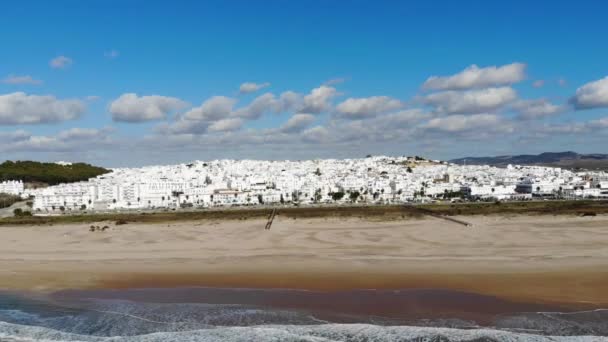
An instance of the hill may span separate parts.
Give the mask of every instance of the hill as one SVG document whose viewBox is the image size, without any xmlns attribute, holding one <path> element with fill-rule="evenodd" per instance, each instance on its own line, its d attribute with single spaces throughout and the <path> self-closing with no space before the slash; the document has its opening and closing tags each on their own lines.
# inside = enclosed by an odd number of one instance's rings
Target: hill
<svg viewBox="0 0 608 342">
<path fill-rule="evenodd" d="M 62 165 L 54 163 L 44 163 L 32 161 L 6 161 L 0 165 L 0 181 L 9 180 L 21 180 L 27 183 L 43 183 L 51 185 L 55 185 L 61 183 L 69 183 L 88 180 L 88 179 L 110 172 L 110 170 L 84 163 L 74 163 L 70 165 Z"/>
<path fill-rule="evenodd" d="M 494 166 L 507 166 L 508 164 L 517 165 L 539 165 L 569 168 L 600 169 L 608 169 L 608 154 L 580 154 L 570 151 L 565 152 L 547 152 L 536 155 L 510 155 L 490 157 L 469 157 L 450 160 L 449 162 L 459 164 L 491 165 Z"/>
</svg>

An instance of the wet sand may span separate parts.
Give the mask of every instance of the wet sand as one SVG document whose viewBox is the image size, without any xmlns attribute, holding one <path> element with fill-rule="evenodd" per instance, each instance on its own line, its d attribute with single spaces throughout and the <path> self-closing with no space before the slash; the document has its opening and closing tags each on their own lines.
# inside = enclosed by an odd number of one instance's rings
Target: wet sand
<svg viewBox="0 0 608 342">
<path fill-rule="evenodd" d="M 559 312 L 570 309 L 554 305 L 546 305 L 509 301 L 490 296 L 485 296 L 472 293 L 447 290 L 416 289 L 408 290 L 359 290 L 323 291 L 272 289 L 189 288 L 151 289 L 107 290 L 66 290 L 53 293 L 50 298 L 56 303 L 64 303 L 78 308 L 80 303 L 86 303 L 92 299 L 99 300 L 125 300 L 138 303 L 194 303 L 240 305 L 279 310 L 293 310 L 313 313 L 316 318 L 337 323 L 369 323 L 406 325 L 431 319 L 437 322 L 441 320 L 459 321 L 458 324 L 470 324 L 491 325 L 497 317 L 529 312 Z"/>
<path fill-rule="evenodd" d="M 315 289 L 319 290 L 380 289 L 446 289 L 473 292 L 518 301 L 565 304 L 571 307 L 599 307 L 608 305 L 608 216 L 586 217 L 562 216 L 491 216 L 459 217 L 474 224 L 471 228 L 433 218 L 381 222 L 356 219 L 289 219 L 278 216 L 271 230 L 265 232 L 263 220 L 182 222 L 166 224 L 130 224 L 118 226 L 108 223 L 110 229 L 103 232 L 88 232 L 89 225 L 78 225 L 0 228 L 0 288 L 47 291 L 69 288 L 93 289 L 110 288 L 199 286 Z"/>
</svg>

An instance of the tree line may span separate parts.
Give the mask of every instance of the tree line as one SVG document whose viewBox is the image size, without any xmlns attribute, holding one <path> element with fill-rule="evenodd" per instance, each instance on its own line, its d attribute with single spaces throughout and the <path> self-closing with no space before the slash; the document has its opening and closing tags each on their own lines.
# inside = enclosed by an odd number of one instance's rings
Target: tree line
<svg viewBox="0 0 608 342">
<path fill-rule="evenodd" d="M 85 163 L 74 163 L 70 165 L 62 165 L 54 163 L 46 163 L 31 161 L 6 161 L 0 165 L 0 181 L 13 180 L 20 180 L 24 182 L 40 182 L 52 185 L 63 183 L 70 183 L 74 182 L 85 181 L 91 178 L 110 172 L 110 170 Z"/>
</svg>

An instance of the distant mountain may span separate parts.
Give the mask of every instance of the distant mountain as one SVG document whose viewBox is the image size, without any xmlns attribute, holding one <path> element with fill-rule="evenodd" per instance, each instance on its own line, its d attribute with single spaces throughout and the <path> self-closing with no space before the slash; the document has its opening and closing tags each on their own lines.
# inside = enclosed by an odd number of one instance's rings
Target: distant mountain
<svg viewBox="0 0 608 342">
<path fill-rule="evenodd" d="M 449 162 L 457 164 L 491 165 L 496 166 L 507 166 L 508 164 L 517 165 L 540 165 L 570 168 L 601 169 L 608 169 L 608 154 L 580 154 L 570 151 L 565 152 L 547 152 L 536 155 L 510 155 L 490 157 L 469 157 L 450 160 Z"/>
</svg>

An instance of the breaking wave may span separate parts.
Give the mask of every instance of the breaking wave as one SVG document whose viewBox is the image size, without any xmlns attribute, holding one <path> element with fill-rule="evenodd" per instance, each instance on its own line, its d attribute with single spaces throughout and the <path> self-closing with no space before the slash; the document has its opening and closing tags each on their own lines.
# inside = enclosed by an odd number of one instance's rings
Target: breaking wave
<svg viewBox="0 0 608 342">
<path fill-rule="evenodd" d="M 517 341 L 604 341 L 608 342 L 608 310 L 598 310 L 569 313 L 535 312 L 498 317 L 491 328 L 478 326 L 473 322 L 455 319 L 415 322 L 410 325 L 394 325 L 368 320 L 361 323 L 339 323 L 322 320 L 309 312 L 239 304 L 171 303 L 138 302 L 120 299 L 87 299 L 69 303 L 63 303 L 12 296 L 0 296 L 0 342 L 46 341 L 50 342 L 79 341 L 119 342 L 128 341 L 141 342 L 202 341 L 299 341 L 323 342 L 336 341 L 376 342 L 392 341 L 441 342 L 457 341 L 470 342 Z"/>
<path fill-rule="evenodd" d="M 341 324 L 297 325 L 266 325 L 243 327 L 217 327 L 187 331 L 169 332 L 158 332 L 147 334 L 131 336 L 120 336 L 104 337 L 67 333 L 43 327 L 12 324 L 0 321 L 0 340 L 8 342 L 45 341 L 79 341 L 120 342 L 124 341 L 141 342 L 203 341 L 207 342 L 224 341 L 242 342 L 240 341 L 276 341 L 321 342 L 340 341 L 375 342 L 394 341 L 407 342 L 438 341 L 446 342 L 450 341 L 475 342 L 510 341 L 570 341 L 591 342 L 608 341 L 607 337 L 587 336 L 544 336 L 487 329 L 475 329 L 471 330 L 444 328 L 412 327 L 406 326 L 380 326 L 365 324 Z"/>
</svg>

